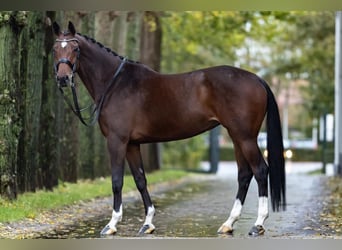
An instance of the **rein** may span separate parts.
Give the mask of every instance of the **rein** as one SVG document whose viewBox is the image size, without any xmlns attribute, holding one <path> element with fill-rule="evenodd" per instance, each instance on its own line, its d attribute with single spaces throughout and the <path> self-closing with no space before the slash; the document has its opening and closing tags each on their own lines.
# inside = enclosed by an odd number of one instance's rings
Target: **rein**
<svg viewBox="0 0 342 250">
<path fill-rule="evenodd" d="M 66 63 L 72 70 L 72 74 L 70 86 L 72 94 L 73 100 L 73 105 L 70 100 L 64 93 L 62 86 L 58 84 L 58 87 L 65 101 L 73 112 L 85 126 L 94 126 L 98 120 L 106 97 L 112 87 L 116 81 L 127 59 L 125 58 L 122 59 L 121 63 L 114 74 L 111 80 L 107 86 L 103 94 L 102 94 L 98 105 L 93 104 L 86 108 L 80 110 L 80 107 L 77 95 L 74 79 L 74 75 L 76 72 L 76 65 L 79 57 L 80 51 L 78 48 L 77 53 L 77 57 L 76 61 L 73 65 L 68 58 L 61 58 L 54 66 L 55 73 L 57 72 L 59 64 Z M 95 107 L 91 115 L 93 117 L 88 119 L 92 119 L 88 123 L 85 118 L 83 117 L 81 112 L 95 105 Z M 58 39 L 55 41 L 61 42 L 78 41 L 77 39 Z"/>
</svg>

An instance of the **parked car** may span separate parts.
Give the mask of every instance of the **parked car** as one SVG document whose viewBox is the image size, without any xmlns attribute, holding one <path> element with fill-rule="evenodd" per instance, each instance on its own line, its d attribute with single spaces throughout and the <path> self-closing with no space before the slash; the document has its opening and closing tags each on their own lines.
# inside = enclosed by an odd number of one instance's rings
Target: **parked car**
<svg viewBox="0 0 342 250">
<path fill-rule="evenodd" d="M 261 132 L 258 137 L 257 140 L 258 144 L 261 149 L 263 149 L 263 154 L 266 159 L 268 154 L 266 147 L 267 149 L 267 135 L 265 132 Z M 284 149 L 284 155 L 285 159 L 289 160 L 293 157 L 293 153 L 291 149 L 291 141 L 289 140 L 285 140 L 283 141 Z"/>
</svg>

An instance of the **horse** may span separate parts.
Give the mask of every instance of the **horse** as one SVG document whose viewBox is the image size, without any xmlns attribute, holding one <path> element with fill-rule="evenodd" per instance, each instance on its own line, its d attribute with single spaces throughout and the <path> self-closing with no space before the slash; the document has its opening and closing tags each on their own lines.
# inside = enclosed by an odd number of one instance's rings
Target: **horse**
<svg viewBox="0 0 342 250">
<path fill-rule="evenodd" d="M 124 170 L 124 162 L 126 158 L 144 205 L 145 220 L 139 231 L 139 235 L 150 234 L 156 229 L 152 222 L 155 213 L 155 209 L 149 193 L 139 145 L 146 143 L 163 142 L 188 138 L 209 130 L 221 124 L 227 131 L 233 142 L 238 171 L 238 188 L 235 200 L 228 218 L 218 229 L 217 234 L 233 234 L 233 224 L 239 219 L 252 176 L 256 180 L 258 188 L 258 210 L 257 219 L 248 234 L 256 236 L 264 234 L 264 222 L 269 216 L 268 199 L 268 177 L 273 211 L 286 210 L 284 149 L 279 111 L 274 95 L 266 81 L 253 73 L 236 67 L 226 65 L 216 66 L 178 74 L 162 74 L 141 63 L 124 58 L 94 39 L 76 32 L 73 23 L 69 21 L 67 30 L 61 31 L 59 24 L 55 21 L 52 26 L 56 38 L 53 48 L 54 71 L 57 84 L 61 89 L 70 86 L 74 86 L 74 75 L 77 73 L 96 105 L 95 118 L 106 141 L 110 157 L 113 200 L 112 216 L 109 222 L 101 231 L 101 235 L 117 234 L 117 224 L 122 220 L 122 193 Z M 257 144 L 257 137 L 266 116 L 268 158 L 266 162 Z M 80 117 L 78 104 L 75 100 L 74 112 Z"/>
</svg>

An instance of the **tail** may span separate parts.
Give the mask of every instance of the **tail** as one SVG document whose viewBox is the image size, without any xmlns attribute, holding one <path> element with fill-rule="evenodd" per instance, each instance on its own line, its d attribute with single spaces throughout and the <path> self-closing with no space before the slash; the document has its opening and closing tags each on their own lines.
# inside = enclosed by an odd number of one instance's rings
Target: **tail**
<svg viewBox="0 0 342 250">
<path fill-rule="evenodd" d="M 270 189 L 272 205 L 273 211 L 279 211 L 280 206 L 284 211 L 286 208 L 286 192 L 285 169 L 285 163 L 283 151 L 284 151 L 282 132 L 278 107 L 274 96 L 270 88 L 266 82 L 261 79 L 262 84 L 263 84 L 267 91 L 267 119 L 266 123 L 267 129 L 267 141 L 268 161 L 269 169 Z"/>
</svg>

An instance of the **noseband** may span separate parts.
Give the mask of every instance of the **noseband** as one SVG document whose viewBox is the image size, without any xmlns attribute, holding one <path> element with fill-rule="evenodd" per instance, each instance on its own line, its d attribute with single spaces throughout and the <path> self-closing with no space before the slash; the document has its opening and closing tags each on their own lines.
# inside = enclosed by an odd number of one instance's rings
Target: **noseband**
<svg viewBox="0 0 342 250">
<path fill-rule="evenodd" d="M 58 69 L 60 64 L 63 63 L 67 64 L 72 70 L 71 80 L 71 84 L 70 84 L 73 97 L 73 104 L 65 95 L 62 87 L 58 83 L 58 87 L 63 96 L 64 99 L 70 108 L 73 112 L 85 126 L 91 126 L 95 125 L 98 119 L 105 100 L 106 95 L 108 94 L 111 88 L 114 84 L 126 61 L 126 58 L 123 58 L 120 64 L 111 80 L 107 86 L 103 94 L 102 94 L 98 105 L 94 104 L 84 109 L 80 109 L 74 81 L 74 75 L 77 69 L 77 65 L 80 55 L 80 50 L 78 46 L 75 50 L 77 53 L 75 63 L 73 63 L 67 58 L 63 58 L 59 59 L 57 63 L 54 66 L 55 75 L 57 76 Z M 81 113 L 83 111 L 91 107 L 91 106 L 95 106 L 92 113 L 92 118 L 88 118 L 92 121 L 86 122 Z M 63 49 L 67 44 L 67 42 L 73 41 L 80 42 L 75 37 L 70 39 L 56 39 L 56 42 L 61 42 Z"/>
</svg>

